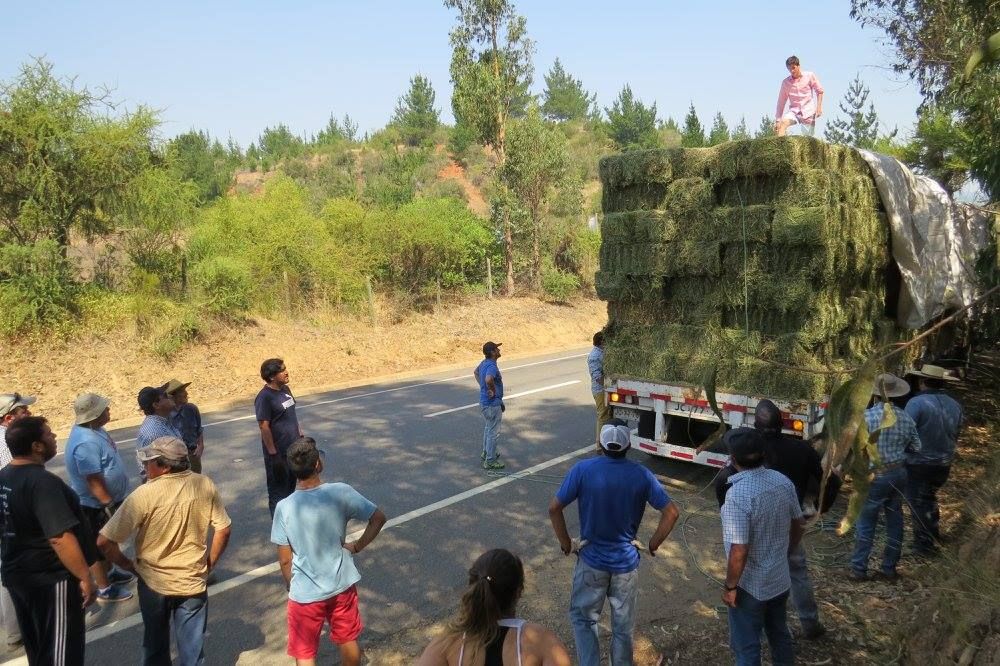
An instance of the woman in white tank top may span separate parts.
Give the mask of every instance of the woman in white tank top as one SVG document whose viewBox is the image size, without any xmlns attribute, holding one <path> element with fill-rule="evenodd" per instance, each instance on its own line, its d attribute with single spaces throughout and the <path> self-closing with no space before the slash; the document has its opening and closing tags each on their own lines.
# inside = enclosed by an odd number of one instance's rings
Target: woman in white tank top
<svg viewBox="0 0 1000 666">
<path fill-rule="evenodd" d="M 523 590 L 524 579 L 523 566 L 519 558 L 505 549 L 495 549 L 482 554 L 469 570 L 468 587 L 462 597 L 458 616 L 445 631 L 428 645 L 418 662 L 418 666 L 570 666 L 571 661 L 565 646 L 553 632 L 539 625 L 516 618 L 516 606 Z"/>
</svg>

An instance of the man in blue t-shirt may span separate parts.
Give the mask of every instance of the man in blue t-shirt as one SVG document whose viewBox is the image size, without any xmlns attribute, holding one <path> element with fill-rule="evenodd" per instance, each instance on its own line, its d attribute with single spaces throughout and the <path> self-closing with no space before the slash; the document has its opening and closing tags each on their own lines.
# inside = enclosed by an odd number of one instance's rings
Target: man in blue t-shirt
<svg viewBox="0 0 1000 666">
<path fill-rule="evenodd" d="M 279 564 L 289 592 L 287 605 L 288 655 L 309 664 L 315 658 L 324 621 L 330 624 L 330 638 L 340 649 L 342 665 L 360 664 L 361 652 L 357 639 L 363 628 L 358 606 L 357 582 L 362 578 L 352 558 L 375 539 L 387 520 L 384 512 L 346 483 L 322 483 L 323 455 L 312 438 L 302 437 L 287 450 L 287 466 L 297 481 L 296 491 L 278 503 L 273 518 L 271 541 L 277 545 Z M 345 541 L 348 520 L 368 521 L 363 534 L 355 541 Z"/>
<path fill-rule="evenodd" d="M 260 374 L 265 383 L 255 399 L 255 414 L 260 429 L 268 495 L 268 507 L 272 518 L 278 502 L 291 494 L 295 488 L 295 479 L 287 471 L 286 454 L 291 444 L 303 435 L 295 410 L 295 400 L 288 386 L 289 373 L 285 364 L 281 359 L 273 358 L 262 362 Z"/>
<path fill-rule="evenodd" d="M 74 400 L 75 422 L 67 442 L 64 459 L 70 486 L 79 498 L 82 512 L 87 518 L 88 527 L 87 534 L 95 550 L 99 532 L 117 510 L 128 494 L 129 484 L 124 464 L 116 445 L 104 426 L 110 422 L 110 399 L 93 393 L 83 393 Z M 97 560 L 90 568 L 98 587 L 97 600 L 108 602 L 126 601 L 134 595 L 123 586 L 135 579 L 130 573 L 111 569 L 110 562 L 97 550 Z"/>
<path fill-rule="evenodd" d="M 612 615 L 611 664 L 633 664 L 633 646 L 634 612 L 638 590 L 639 553 L 634 542 L 647 503 L 661 513 L 658 526 L 647 544 L 652 556 L 672 530 L 680 513 L 653 474 L 643 466 L 626 459 L 630 443 L 630 430 L 624 425 L 607 424 L 602 428 L 600 440 L 603 455 L 579 462 L 570 470 L 550 504 L 549 515 L 563 553 L 569 555 L 573 548 L 566 525 L 563 509 L 577 499 L 581 537 L 570 602 L 570 614 L 579 662 L 583 666 L 596 666 L 599 662 L 598 621 L 606 599 L 610 600 Z"/>
<path fill-rule="evenodd" d="M 506 410 L 503 400 L 504 392 L 503 381 L 497 362 L 501 355 L 499 347 L 503 344 L 489 341 L 483 345 L 484 360 L 474 369 L 474 376 L 480 388 L 480 405 L 485 424 L 481 457 L 483 468 L 489 470 L 503 469 L 506 465 L 499 461 L 498 438 L 500 433 L 502 413 Z"/>
</svg>

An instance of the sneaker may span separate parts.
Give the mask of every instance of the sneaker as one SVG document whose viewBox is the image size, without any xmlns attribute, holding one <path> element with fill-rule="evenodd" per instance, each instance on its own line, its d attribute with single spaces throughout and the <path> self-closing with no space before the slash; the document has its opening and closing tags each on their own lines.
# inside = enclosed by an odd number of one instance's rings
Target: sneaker
<svg viewBox="0 0 1000 666">
<path fill-rule="evenodd" d="M 859 571 L 853 569 L 849 569 L 847 573 L 847 577 L 850 581 L 857 582 L 866 582 L 870 580 L 870 578 L 867 572 Z"/>
<path fill-rule="evenodd" d="M 135 576 L 129 572 L 116 569 L 113 569 L 107 576 L 108 580 L 111 585 L 122 585 L 130 583 L 135 579 Z"/>
<path fill-rule="evenodd" d="M 807 640 L 815 640 L 823 636 L 828 632 L 825 626 L 818 622 L 811 625 L 803 630 L 803 638 Z"/>
<path fill-rule="evenodd" d="M 111 584 L 109 587 L 103 590 L 98 590 L 96 597 L 98 601 L 111 602 L 116 602 L 125 601 L 133 597 L 133 593 L 126 589 Z"/>
<path fill-rule="evenodd" d="M 485 462 L 486 460 L 486 454 L 485 450 L 481 452 L 481 460 Z M 498 450 L 496 454 L 496 459 L 498 459 L 502 456 Z"/>
<path fill-rule="evenodd" d="M 497 460 L 492 461 L 487 461 L 482 464 L 483 469 L 490 470 L 497 470 L 505 468 L 505 464 Z"/>
</svg>

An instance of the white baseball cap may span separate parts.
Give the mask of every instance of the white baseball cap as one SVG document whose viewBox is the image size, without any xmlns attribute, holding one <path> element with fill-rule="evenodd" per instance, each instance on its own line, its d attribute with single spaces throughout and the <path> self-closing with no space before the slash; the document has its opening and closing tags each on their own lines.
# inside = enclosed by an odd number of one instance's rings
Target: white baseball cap
<svg viewBox="0 0 1000 666">
<path fill-rule="evenodd" d="M 609 424 L 602 427 L 600 438 L 600 443 L 603 449 L 614 452 L 621 451 L 627 449 L 631 444 L 629 427 Z"/>
</svg>

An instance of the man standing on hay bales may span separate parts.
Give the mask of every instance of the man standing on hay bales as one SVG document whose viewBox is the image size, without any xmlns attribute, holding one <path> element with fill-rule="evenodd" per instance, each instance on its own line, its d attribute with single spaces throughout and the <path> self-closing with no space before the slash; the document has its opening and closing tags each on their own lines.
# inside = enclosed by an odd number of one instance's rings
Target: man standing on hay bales
<svg viewBox="0 0 1000 666">
<path fill-rule="evenodd" d="M 803 135 L 814 136 L 816 120 L 821 116 L 824 91 L 814 72 L 801 71 L 799 58 L 793 55 L 786 59 L 786 67 L 791 75 L 781 82 L 775 117 L 775 131 L 778 136 L 785 136 L 787 129 L 791 126 L 797 124 L 801 125 Z"/>
</svg>

